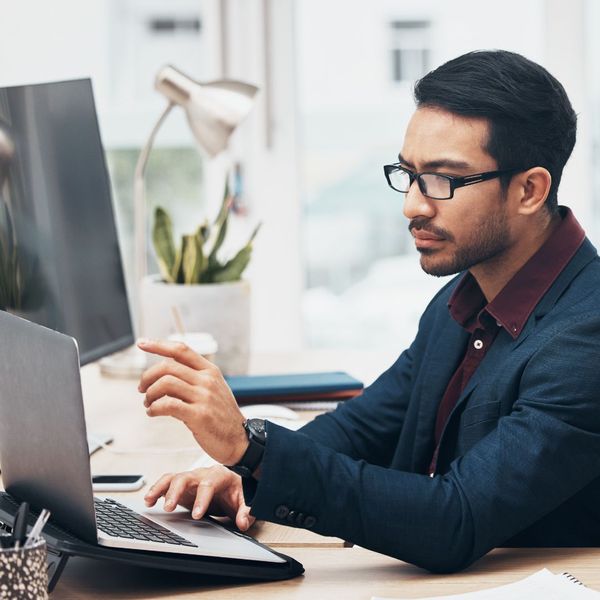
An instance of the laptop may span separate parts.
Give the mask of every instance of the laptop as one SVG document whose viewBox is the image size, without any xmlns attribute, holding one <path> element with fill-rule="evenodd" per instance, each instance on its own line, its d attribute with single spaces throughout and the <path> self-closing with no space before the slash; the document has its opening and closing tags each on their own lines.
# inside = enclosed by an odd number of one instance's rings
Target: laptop
<svg viewBox="0 0 600 600">
<path fill-rule="evenodd" d="M 0 310 L 0 330 L 2 337 L 0 348 L 0 452 L 3 482 L 6 492 L 17 501 L 26 501 L 38 509 L 47 508 L 52 512 L 52 523 L 66 530 L 85 542 L 106 547 L 178 555 L 212 557 L 276 564 L 287 562 L 282 556 L 211 519 L 193 520 L 189 512 L 181 509 L 173 513 L 127 505 L 108 497 L 93 497 L 79 367 L 78 347 L 74 339 Z"/>
</svg>

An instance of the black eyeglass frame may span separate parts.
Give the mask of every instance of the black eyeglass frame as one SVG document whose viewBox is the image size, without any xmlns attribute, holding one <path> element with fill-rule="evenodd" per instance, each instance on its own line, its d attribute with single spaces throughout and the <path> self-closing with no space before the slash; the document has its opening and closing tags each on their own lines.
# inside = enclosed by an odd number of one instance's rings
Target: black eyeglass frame
<svg viewBox="0 0 600 600">
<path fill-rule="evenodd" d="M 516 168 L 491 171 L 459 177 L 433 172 L 414 173 L 399 163 L 389 165 L 384 165 L 384 173 L 389 186 L 397 192 L 406 194 L 410 190 L 399 190 L 392 184 L 390 176 L 393 172 L 401 170 L 409 175 L 409 188 L 416 179 L 420 190 L 423 195 L 429 198 L 437 200 L 445 200 L 452 199 L 454 194 L 455 189 L 478 183 L 496 178 L 506 174 L 521 172 L 528 169 Z M 422 175 L 431 175 L 445 179 L 449 181 L 450 189 L 450 195 L 445 197 L 435 197 L 431 196 L 424 191 L 424 186 L 421 180 Z"/>
</svg>

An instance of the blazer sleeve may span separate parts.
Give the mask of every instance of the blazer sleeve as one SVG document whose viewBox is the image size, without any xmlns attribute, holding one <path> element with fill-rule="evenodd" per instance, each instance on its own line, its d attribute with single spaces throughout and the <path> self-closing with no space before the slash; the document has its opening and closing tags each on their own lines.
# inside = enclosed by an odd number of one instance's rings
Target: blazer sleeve
<svg viewBox="0 0 600 600">
<path fill-rule="evenodd" d="M 461 569 L 535 522 L 560 505 L 600 475 L 600 411 L 598 407 L 600 339 L 600 319 L 596 314 L 553 335 L 529 360 L 522 374 L 520 392 L 511 413 L 499 420 L 497 428 L 451 465 L 445 474 L 432 477 L 389 469 L 352 458 L 301 432 L 291 432 L 270 423 L 261 477 L 252 499 L 252 514 L 258 518 L 288 525 L 309 527 L 320 534 L 340 537 L 370 549 L 387 554 L 436 572 L 447 572 Z"/>
</svg>

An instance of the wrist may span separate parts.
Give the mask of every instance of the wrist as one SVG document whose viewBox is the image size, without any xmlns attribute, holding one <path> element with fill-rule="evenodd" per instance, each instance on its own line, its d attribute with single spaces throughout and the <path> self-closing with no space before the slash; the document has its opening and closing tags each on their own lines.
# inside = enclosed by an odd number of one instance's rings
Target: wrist
<svg viewBox="0 0 600 600">
<path fill-rule="evenodd" d="M 252 478 L 261 465 L 265 448 L 267 435 L 265 421 L 260 419 L 249 419 L 244 424 L 244 429 L 247 436 L 246 444 L 246 448 L 239 460 L 232 465 L 227 465 L 230 469 L 245 478 Z M 258 476 L 261 475 L 259 470 Z"/>
<path fill-rule="evenodd" d="M 228 465 L 233 465 L 238 464 L 246 453 L 249 447 L 250 442 L 244 428 L 242 432 L 243 437 L 240 441 L 236 446 L 236 450 L 232 458 L 228 463 Z"/>
</svg>

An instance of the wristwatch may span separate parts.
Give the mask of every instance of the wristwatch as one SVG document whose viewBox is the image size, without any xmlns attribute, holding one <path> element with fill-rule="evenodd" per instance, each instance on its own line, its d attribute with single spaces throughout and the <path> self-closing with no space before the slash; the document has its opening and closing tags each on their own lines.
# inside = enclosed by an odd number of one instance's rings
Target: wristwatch
<svg viewBox="0 0 600 600">
<path fill-rule="evenodd" d="M 238 463 L 227 467 L 231 470 L 244 478 L 251 478 L 253 474 L 262 461 L 266 443 L 267 435 L 264 419 L 246 419 L 243 425 L 249 440 L 249 445 L 246 451 Z"/>
</svg>

